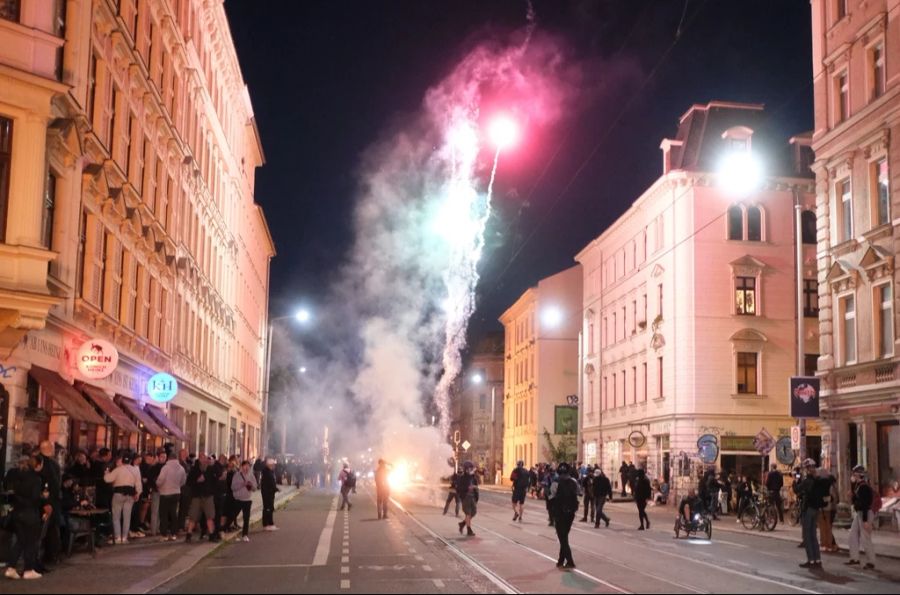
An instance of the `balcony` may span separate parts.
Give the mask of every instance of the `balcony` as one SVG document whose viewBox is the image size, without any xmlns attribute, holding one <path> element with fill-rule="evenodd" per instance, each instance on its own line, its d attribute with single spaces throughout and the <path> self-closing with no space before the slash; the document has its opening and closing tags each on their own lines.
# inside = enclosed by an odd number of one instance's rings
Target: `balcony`
<svg viewBox="0 0 900 595">
<path fill-rule="evenodd" d="M 856 389 L 875 388 L 881 385 L 897 382 L 900 377 L 898 373 L 898 364 L 891 361 L 877 361 L 838 369 L 826 378 L 824 384 L 828 390 L 849 391 Z"/>
</svg>

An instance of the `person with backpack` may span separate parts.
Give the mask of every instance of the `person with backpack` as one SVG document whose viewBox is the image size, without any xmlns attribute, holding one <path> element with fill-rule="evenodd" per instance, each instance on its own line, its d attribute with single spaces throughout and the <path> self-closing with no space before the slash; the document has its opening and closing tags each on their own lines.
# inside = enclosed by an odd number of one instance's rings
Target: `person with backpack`
<svg viewBox="0 0 900 595">
<path fill-rule="evenodd" d="M 609 517 L 604 514 L 603 509 L 606 502 L 613 500 L 613 492 L 611 482 L 599 466 L 594 471 L 592 490 L 594 499 L 594 508 L 595 528 L 599 528 L 601 519 L 605 522 L 606 527 L 609 527 L 610 521 Z"/>
<path fill-rule="evenodd" d="M 512 486 L 512 504 L 514 512 L 513 522 L 523 522 L 524 506 L 531 480 L 530 473 L 525 468 L 524 461 L 518 461 L 517 466 L 512 472 L 510 479 Z"/>
<path fill-rule="evenodd" d="M 569 543 L 569 535 L 579 507 L 580 486 L 577 480 L 571 476 L 571 466 L 566 463 L 560 463 L 557 469 L 557 479 L 551 484 L 549 499 L 552 514 L 554 518 L 554 523 L 560 546 L 557 568 L 576 569 Z"/>
<path fill-rule="evenodd" d="M 865 549 L 867 560 L 864 569 L 874 570 L 876 556 L 872 538 L 873 524 L 882 505 L 881 498 L 877 491 L 872 489 L 868 482 L 865 469 L 861 464 L 853 468 L 852 483 L 852 493 L 853 517 L 849 539 L 850 560 L 845 564 L 849 566 L 860 565 L 860 549 Z"/>
<path fill-rule="evenodd" d="M 339 482 L 341 485 L 341 491 L 342 501 L 340 510 L 342 510 L 346 507 L 348 511 L 352 510 L 352 504 L 349 498 L 351 491 L 355 494 L 356 492 L 356 475 L 352 470 L 349 463 L 344 463 L 342 471 L 339 476 Z"/>
</svg>

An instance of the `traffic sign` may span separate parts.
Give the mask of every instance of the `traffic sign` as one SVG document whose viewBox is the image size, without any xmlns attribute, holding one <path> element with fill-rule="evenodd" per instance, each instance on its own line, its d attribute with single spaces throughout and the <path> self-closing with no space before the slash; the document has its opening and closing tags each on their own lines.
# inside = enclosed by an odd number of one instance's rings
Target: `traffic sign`
<svg viewBox="0 0 900 595">
<path fill-rule="evenodd" d="M 800 451 L 801 439 L 801 430 L 799 426 L 791 426 L 791 446 L 792 450 L 796 451 Z"/>
<path fill-rule="evenodd" d="M 467 440 L 461 444 L 462 448 L 467 452 L 471 446 L 470 442 Z"/>
<path fill-rule="evenodd" d="M 764 428 L 754 437 L 754 446 L 759 453 L 763 456 L 766 456 L 775 448 L 776 442 L 775 438 Z"/>
</svg>

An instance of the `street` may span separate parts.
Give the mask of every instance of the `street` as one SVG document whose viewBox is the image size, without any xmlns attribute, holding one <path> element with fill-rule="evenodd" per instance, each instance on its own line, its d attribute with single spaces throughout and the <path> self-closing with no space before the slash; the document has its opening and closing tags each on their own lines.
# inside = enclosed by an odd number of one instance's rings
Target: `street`
<svg viewBox="0 0 900 595">
<path fill-rule="evenodd" d="M 542 501 L 528 499 L 524 524 L 513 523 L 505 494 L 483 491 L 475 524 L 476 538 L 460 537 L 452 511 L 446 517 L 441 514 L 445 491 L 420 488 L 398 496 L 389 522 L 377 522 L 371 489 L 361 486 L 352 513 L 336 512 L 336 495 L 316 490 L 297 498 L 275 517 L 281 532 L 253 534 L 251 544 L 229 543 L 190 571 L 153 592 L 161 593 L 246 592 L 300 593 L 353 592 L 365 593 L 576 592 L 616 593 L 637 592 L 699 593 L 716 592 L 749 593 L 897 593 L 900 562 L 881 557 L 877 573 L 844 567 L 847 555 L 827 556 L 824 572 L 812 573 L 797 567 L 803 556 L 793 542 L 715 530 L 712 542 L 698 539 L 676 541 L 671 530 L 671 508 L 651 514 L 652 530 L 636 532 L 637 516 L 632 504 L 610 504 L 606 510 L 613 520 L 608 530 L 577 522 L 570 537 L 578 569 L 573 572 L 556 570 L 557 540 L 547 521 Z M 730 517 L 720 523 L 735 523 Z M 433 506 L 420 503 L 431 499 Z"/>
</svg>

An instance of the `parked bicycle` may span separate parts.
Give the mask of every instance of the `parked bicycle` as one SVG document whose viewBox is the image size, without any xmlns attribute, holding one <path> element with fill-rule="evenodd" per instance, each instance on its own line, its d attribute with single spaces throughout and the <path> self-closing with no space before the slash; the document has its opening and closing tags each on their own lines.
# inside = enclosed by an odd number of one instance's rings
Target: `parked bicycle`
<svg viewBox="0 0 900 595">
<path fill-rule="evenodd" d="M 757 529 L 761 531 L 774 531 L 778 523 L 778 510 L 776 504 L 770 500 L 764 492 L 761 492 L 747 505 L 741 515 L 741 522 L 745 529 L 750 530 Z"/>
</svg>

